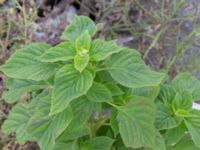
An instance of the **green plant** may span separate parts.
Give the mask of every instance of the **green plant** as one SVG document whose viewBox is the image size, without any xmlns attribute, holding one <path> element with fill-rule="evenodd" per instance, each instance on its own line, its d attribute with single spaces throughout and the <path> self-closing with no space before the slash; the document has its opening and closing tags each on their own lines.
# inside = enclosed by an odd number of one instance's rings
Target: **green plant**
<svg viewBox="0 0 200 150">
<path fill-rule="evenodd" d="M 128 48 L 118 47 L 115 41 L 106 41 L 98 39 L 92 41 L 92 37 L 97 31 L 96 25 L 88 18 L 84 16 L 76 16 L 72 23 L 67 27 L 63 33 L 62 37 L 65 41 L 53 47 L 43 43 L 37 43 L 31 44 L 14 53 L 11 57 L 0 69 L 8 78 L 6 83 L 8 90 L 4 93 L 3 97 L 7 102 L 16 104 L 13 108 L 1 129 L 6 133 L 15 132 L 17 140 L 21 143 L 28 141 L 36 141 L 42 150 L 108 150 L 112 149 L 121 150 L 182 150 L 199 150 L 200 140 L 200 111 L 192 109 L 192 101 L 200 98 L 200 81 L 193 77 L 187 73 L 183 73 L 177 76 L 172 82 L 165 83 L 166 78 L 164 73 L 158 73 L 149 69 L 142 60 L 138 52 Z M 26 95 L 29 96 L 28 100 L 22 98 Z"/>
</svg>

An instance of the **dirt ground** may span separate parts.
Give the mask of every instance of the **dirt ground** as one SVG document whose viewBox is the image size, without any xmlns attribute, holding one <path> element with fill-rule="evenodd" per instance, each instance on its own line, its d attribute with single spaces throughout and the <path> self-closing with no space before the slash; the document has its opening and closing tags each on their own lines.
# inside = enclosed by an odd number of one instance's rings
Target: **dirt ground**
<svg viewBox="0 0 200 150">
<path fill-rule="evenodd" d="M 44 41 L 52 45 L 55 45 L 61 41 L 60 36 L 66 25 L 70 23 L 75 15 L 84 15 L 88 16 L 96 22 L 102 25 L 102 29 L 97 35 L 97 37 L 105 39 L 117 39 L 119 45 L 130 47 L 140 51 L 142 57 L 146 63 L 156 70 L 167 70 L 169 76 L 172 78 L 180 71 L 188 71 L 200 78 L 200 1 L 198 0 L 17 0 L 0 0 L 0 64 L 3 64 L 10 56 L 13 52 L 30 43 Z M 7 136 L 0 131 L 0 149 L 5 150 L 38 150 L 36 143 L 28 143 L 24 145 L 19 145 L 15 140 L 15 136 L 11 135 Z M 1 98 L 0 105 L 0 126 L 8 114 L 12 106 L 7 104 Z M 5 76 L 0 73 L 0 95 L 5 90 L 4 83 Z"/>
</svg>

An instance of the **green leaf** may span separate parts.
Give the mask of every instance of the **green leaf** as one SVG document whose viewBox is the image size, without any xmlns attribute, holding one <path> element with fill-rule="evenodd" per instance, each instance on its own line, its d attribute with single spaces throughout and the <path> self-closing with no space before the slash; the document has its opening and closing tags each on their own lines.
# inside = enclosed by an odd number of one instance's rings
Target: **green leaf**
<svg viewBox="0 0 200 150">
<path fill-rule="evenodd" d="M 59 113 L 52 117 L 52 129 L 54 132 L 54 136 L 57 137 L 68 127 L 71 122 L 73 118 L 73 115 L 71 107 L 67 107 L 63 112 Z"/>
<path fill-rule="evenodd" d="M 95 34 L 97 29 L 93 21 L 89 18 L 85 16 L 75 16 L 71 24 L 65 28 L 64 32 L 63 33 L 61 38 L 63 39 L 70 40 L 75 40 L 82 34 L 86 31 L 89 31 L 89 33 L 92 37 Z"/>
<path fill-rule="evenodd" d="M 152 150 L 166 150 L 166 147 L 165 142 L 163 136 L 159 133 L 157 133 L 156 136 L 156 141 L 155 148 Z"/>
<path fill-rule="evenodd" d="M 54 147 L 53 150 L 78 150 L 77 142 L 75 141 L 71 142 L 65 143 L 60 142 L 56 142 Z"/>
<path fill-rule="evenodd" d="M 115 82 L 110 82 L 103 84 L 109 89 L 112 94 L 112 96 L 117 96 L 125 94 L 124 93 L 120 88 Z"/>
<path fill-rule="evenodd" d="M 22 144 L 31 139 L 31 137 L 27 131 L 27 125 L 29 120 L 31 116 L 31 112 L 30 114 L 28 107 L 24 104 L 19 104 L 15 106 L 14 106 L 7 119 L 3 124 L 2 127 L 2 131 L 6 133 L 16 132 L 16 137 L 18 141 L 18 142 Z"/>
<path fill-rule="evenodd" d="M 126 147 L 139 148 L 145 146 L 150 147 L 154 147 L 155 143 L 155 132 L 154 125 L 155 111 L 155 107 L 152 101 L 144 99 L 145 98 L 139 98 L 141 99 L 136 99 L 131 101 L 127 104 L 125 106 L 121 106 L 119 111 L 118 114 L 117 119 L 119 123 L 119 128 L 120 134 L 124 143 Z"/>
<path fill-rule="evenodd" d="M 39 97 L 37 101 L 37 104 L 33 115 L 30 119 L 28 125 L 28 132 L 36 139 L 39 144 L 39 145 L 42 150 L 51 149 L 53 148 L 55 143 L 55 139 L 67 128 L 70 123 L 72 119 L 73 114 L 72 113 L 71 107 L 68 107 L 63 111 L 53 116 L 49 116 L 50 106 L 50 99 L 51 97 L 49 93 L 42 93 Z"/>
<path fill-rule="evenodd" d="M 176 96 L 176 93 L 174 89 L 171 85 L 169 85 L 165 84 L 161 86 L 160 94 L 159 95 L 159 99 L 160 99 L 166 104 L 164 105 L 170 106 L 171 105 L 173 101 L 175 96 Z"/>
<path fill-rule="evenodd" d="M 82 125 L 84 125 L 90 117 L 95 110 L 96 112 L 98 105 L 99 107 L 99 103 L 98 103 L 88 100 L 86 96 L 83 96 L 71 102 L 71 104 L 70 104 L 73 110 L 73 113 L 74 115 L 72 123 L 73 124 L 73 122 L 75 122 L 74 124 L 77 124 L 77 126 L 80 126 L 80 122 L 82 122 Z M 76 125 L 74 125 L 72 125 L 74 126 Z"/>
<path fill-rule="evenodd" d="M 190 138 L 191 137 L 187 136 L 184 138 L 176 145 L 173 147 L 167 149 L 169 150 L 200 150 L 200 148 L 196 147 L 193 142 Z"/>
<path fill-rule="evenodd" d="M 63 133 L 59 138 L 58 141 L 61 142 L 68 142 L 68 141 L 76 139 L 82 136 L 90 134 L 89 133 L 87 126 L 86 128 L 86 123 L 91 116 L 94 110 L 95 111 L 96 111 L 97 103 L 90 101 L 84 96 L 79 98 L 71 102 L 71 105 L 73 112 L 74 115 L 72 120 L 68 127 L 66 129 Z"/>
<path fill-rule="evenodd" d="M 118 112 L 114 109 L 112 109 L 112 111 L 110 115 L 110 125 L 114 133 L 115 138 L 119 132 L 119 127 L 117 119 Z"/>
<path fill-rule="evenodd" d="M 72 100 L 86 94 L 86 93 L 92 85 L 93 81 L 93 75 L 87 70 L 85 70 L 82 72 L 81 73 L 76 70 L 72 65 L 66 65 L 60 69 L 57 73 L 55 79 L 55 85 L 53 91 L 53 95 L 51 105 L 51 115 L 63 111 L 69 104 Z"/>
<path fill-rule="evenodd" d="M 38 57 L 42 55 L 44 52 L 46 50 L 50 48 L 50 46 L 46 44 L 42 43 L 33 43 L 35 44 L 31 44 L 16 52 L 8 59 L 4 65 L 0 67 L 0 70 L 6 74 L 8 76 L 12 78 L 22 79 L 26 79 L 38 81 L 41 80 L 45 80 L 53 76 L 59 67 L 59 65 L 57 64 L 43 63 L 38 60 Z"/>
<path fill-rule="evenodd" d="M 68 42 L 63 42 L 53 47 L 52 47 L 44 52 L 39 58 L 42 62 L 50 62 L 65 61 L 73 59 L 74 55 L 75 57 L 76 52 L 74 43 L 72 42 L 66 41 Z"/>
<path fill-rule="evenodd" d="M 80 121 L 79 123 L 79 127 L 75 126 L 77 127 L 74 127 L 71 125 L 64 131 L 58 139 L 59 142 L 70 142 L 71 140 L 75 140 L 79 138 L 84 136 L 88 136 L 90 133 L 89 128 L 85 126 L 80 125 Z"/>
<path fill-rule="evenodd" d="M 35 135 L 37 139 L 41 149 L 44 150 L 50 149 L 51 150 L 55 145 L 55 141 L 58 136 L 62 133 L 69 124 L 71 122 L 72 118 L 72 114 L 69 106 L 68 108 L 52 117 L 47 124 L 47 125 L 44 126 L 43 124 L 40 125 L 36 128 L 35 126 L 35 130 L 37 130 L 37 132 L 35 132 Z M 32 130 L 31 132 L 33 132 Z"/>
<path fill-rule="evenodd" d="M 82 35 L 81 33 L 80 37 L 77 38 L 76 43 L 76 51 L 79 53 L 84 53 L 82 54 L 89 52 L 90 49 L 91 39 L 90 35 L 88 31 L 89 30 L 85 31 Z"/>
<path fill-rule="evenodd" d="M 114 140 L 108 137 L 104 136 L 98 136 L 100 137 L 95 137 L 87 141 L 86 142 L 86 147 L 83 148 L 86 148 L 88 150 L 110 150 L 114 141 Z"/>
<path fill-rule="evenodd" d="M 50 118 L 48 114 L 49 114 L 50 108 L 51 102 L 50 104 L 51 94 L 50 96 L 49 92 L 42 92 L 33 99 L 30 104 L 29 104 L 31 108 L 34 108 L 34 112 L 31 117 L 29 121 L 28 128 L 28 129 L 33 136 L 38 135 L 38 131 L 37 129 L 42 125 L 44 126 L 49 124 L 50 122 Z"/>
<path fill-rule="evenodd" d="M 181 73 L 179 74 L 178 74 L 172 82 L 173 86 L 177 92 L 181 93 L 182 92 L 186 90 L 188 90 L 192 93 L 194 101 L 195 100 L 196 100 L 200 99 L 200 81 L 198 80 L 189 73 Z"/>
<path fill-rule="evenodd" d="M 105 83 L 109 82 L 113 82 L 113 83 L 117 84 L 113 79 L 109 73 L 110 72 L 104 71 L 98 71 L 100 72 L 96 73 L 95 80 L 98 82 Z"/>
<path fill-rule="evenodd" d="M 85 54 L 87 55 L 79 55 L 79 54 L 75 56 L 74 59 L 74 65 L 75 69 L 79 71 L 80 72 L 81 72 L 87 67 L 89 60 L 89 55 Z"/>
<path fill-rule="evenodd" d="M 118 147 L 117 145 L 118 150 L 146 150 L 142 148 L 136 148 L 138 149 L 132 148 L 128 148 L 123 145 L 119 145 Z"/>
<path fill-rule="evenodd" d="M 112 99 L 112 95 L 108 88 L 103 85 L 103 84 L 96 82 L 94 82 L 92 86 L 88 91 L 86 95 L 89 100 L 96 102 L 104 102 L 108 101 Z"/>
<path fill-rule="evenodd" d="M 28 128 L 28 132 L 33 138 L 34 136 L 34 140 L 37 141 L 41 149 L 42 150 L 51 149 L 54 147 L 55 141 L 53 134 L 53 133 L 50 128 L 51 123 L 50 118 L 48 115 L 50 110 L 50 97 L 49 93 L 45 92 L 44 92 L 40 94 L 34 99 L 33 99 L 31 107 L 34 107 L 34 112 L 30 119 L 29 120 L 27 130 Z"/>
<path fill-rule="evenodd" d="M 174 113 L 169 110 L 163 103 L 159 102 L 158 104 L 157 102 L 157 108 L 156 119 L 155 124 L 156 128 L 160 130 L 173 128 L 177 126 L 181 123 L 181 119 L 180 118 L 175 116 Z"/>
<path fill-rule="evenodd" d="M 41 150 L 48 150 L 46 149 L 50 150 L 53 149 L 54 145 L 55 147 L 55 140 L 51 132 L 51 130 L 49 126 L 41 126 L 43 127 L 39 129 L 42 131 L 40 131 L 42 134 L 40 138 L 39 136 L 37 141 L 39 146 Z"/>
<path fill-rule="evenodd" d="M 12 79 L 10 79 L 12 78 L 8 79 L 7 83 L 6 83 L 8 90 L 3 93 L 3 98 L 5 101 L 9 103 L 13 103 L 20 99 L 22 97 L 28 92 L 38 90 L 43 88 L 48 85 L 47 84 L 43 82 L 34 81 L 30 80 L 26 80 Z"/>
<path fill-rule="evenodd" d="M 74 65 L 76 69 L 80 72 L 81 72 L 87 67 L 89 60 L 89 54 L 88 54 L 90 47 L 91 38 L 88 31 L 84 32 L 76 41 L 76 49 L 77 53 L 75 57 L 74 58 Z"/>
<path fill-rule="evenodd" d="M 175 111 L 175 115 L 179 117 L 183 117 L 181 118 L 186 117 L 187 117 L 191 115 L 190 112 L 190 111 L 185 110 L 181 109 L 177 109 L 179 110 Z"/>
<path fill-rule="evenodd" d="M 149 98 L 153 100 L 155 100 L 157 97 L 160 91 L 160 86 L 156 86 L 154 87 L 145 87 L 133 89 L 129 89 L 129 94 L 134 95 L 145 97 Z"/>
<path fill-rule="evenodd" d="M 144 63 L 141 59 L 139 53 L 131 49 L 125 48 L 124 47 L 123 51 L 113 55 L 110 59 L 107 60 L 106 65 L 106 66 L 108 70 L 111 75 L 117 82 L 126 87 L 134 88 L 138 88 L 148 86 L 155 86 L 159 85 L 162 81 L 164 77 L 164 74 L 162 73 L 158 73 L 150 70 Z"/>
<path fill-rule="evenodd" d="M 115 41 L 106 41 L 108 42 L 98 39 L 96 40 L 95 40 L 91 43 L 90 54 L 90 60 L 93 61 L 100 61 L 105 59 L 112 54 L 120 52 L 122 49 L 123 48 L 118 47 Z"/>
<path fill-rule="evenodd" d="M 194 110 L 191 112 L 191 116 L 184 118 L 184 121 L 188 130 L 192 137 L 192 139 L 194 142 L 196 146 L 200 148 L 200 111 L 198 110 Z"/>
<path fill-rule="evenodd" d="M 165 137 L 166 141 L 166 144 L 169 146 L 174 146 L 176 144 L 185 136 L 187 129 L 184 123 L 181 123 L 180 125 L 174 128 L 167 130 L 164 137 Z"/>
<path fill-rule="evenodd" d="M 188 91 L 184 91 L 180 93 L 177 93 L 173 101 L 173 106 L 176 112 L 178 110 L 183 110 L 190 111 L 192 108 L 192 96 L 190 92 Z"/>
</svg>

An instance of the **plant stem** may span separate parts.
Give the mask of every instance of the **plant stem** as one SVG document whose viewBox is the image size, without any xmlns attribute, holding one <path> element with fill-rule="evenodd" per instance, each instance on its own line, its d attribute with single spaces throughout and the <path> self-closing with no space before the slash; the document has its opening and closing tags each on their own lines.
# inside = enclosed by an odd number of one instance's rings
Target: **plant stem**
<svg viewBox="0 0 200 150">
<path fill-rule="evenodd" d="M 95 125 L 93 131 L 93 136 L 96 136 L 96 132 L 99 130 L 102 125 L 104 125 L 104 123 L 110 118 L 102 118 L 99 120 L 98 121 Z"/>
<path fill-rule="evenodd" d="M 27 45 L 27 24 L 28 26 L 27 22 L 26 9 L 25 4 L 25 0 L 23 0 L 23 5 L 22 10 L 24 21 L 24 35 L 25 41 L 25 45 Z"/>
<path fill-rule="evenodd" d="M 110 102 L 105 102 L 118 110 L 122 110 L 120 107 Z"/>
</svg>

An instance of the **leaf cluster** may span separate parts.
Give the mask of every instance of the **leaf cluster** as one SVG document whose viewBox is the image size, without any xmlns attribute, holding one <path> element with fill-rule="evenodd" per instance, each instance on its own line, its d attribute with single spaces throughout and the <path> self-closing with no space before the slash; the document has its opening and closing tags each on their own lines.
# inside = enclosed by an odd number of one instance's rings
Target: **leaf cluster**
<svg viewBox="0 0 200 150">
<path fill-rule="evenodd" d="M 2 130 L 7 133 L 15 132 L 17 139 L 20 143 L 24 143 L 28 141 L 36 141 L 42 150 L 110 150 L 112 149 L 123 150 L 200 150 L 200 111 L 192 108 L 193 101 L 200 98 L 200 81 L 186 73 L 179 74 L 171 83 L 166 83 L 166 77 L 165 73 L 156 72 L 150 69 L 143 61 L 137 51 L 129 48 L 119 47 L 115 41 L 105 41 L 101 39 L 94 39 L 94 36 L 98 29 L 94 22 L 87 17 L 83 16 L 76 16 L 70 25 L 66 27 L 62 35 L 64 41 L 53 47 L 45 43 L 33 43 L 15 52 L 0 69 L 8 76 L 6 84 L 8 90 L 4 92 L 3 98 L 9 103 L 15 104 L 15 105 L 3 125 Z M 31 96 L 30 101 L 21 101 L 27 95 Z"/>
</svg>

